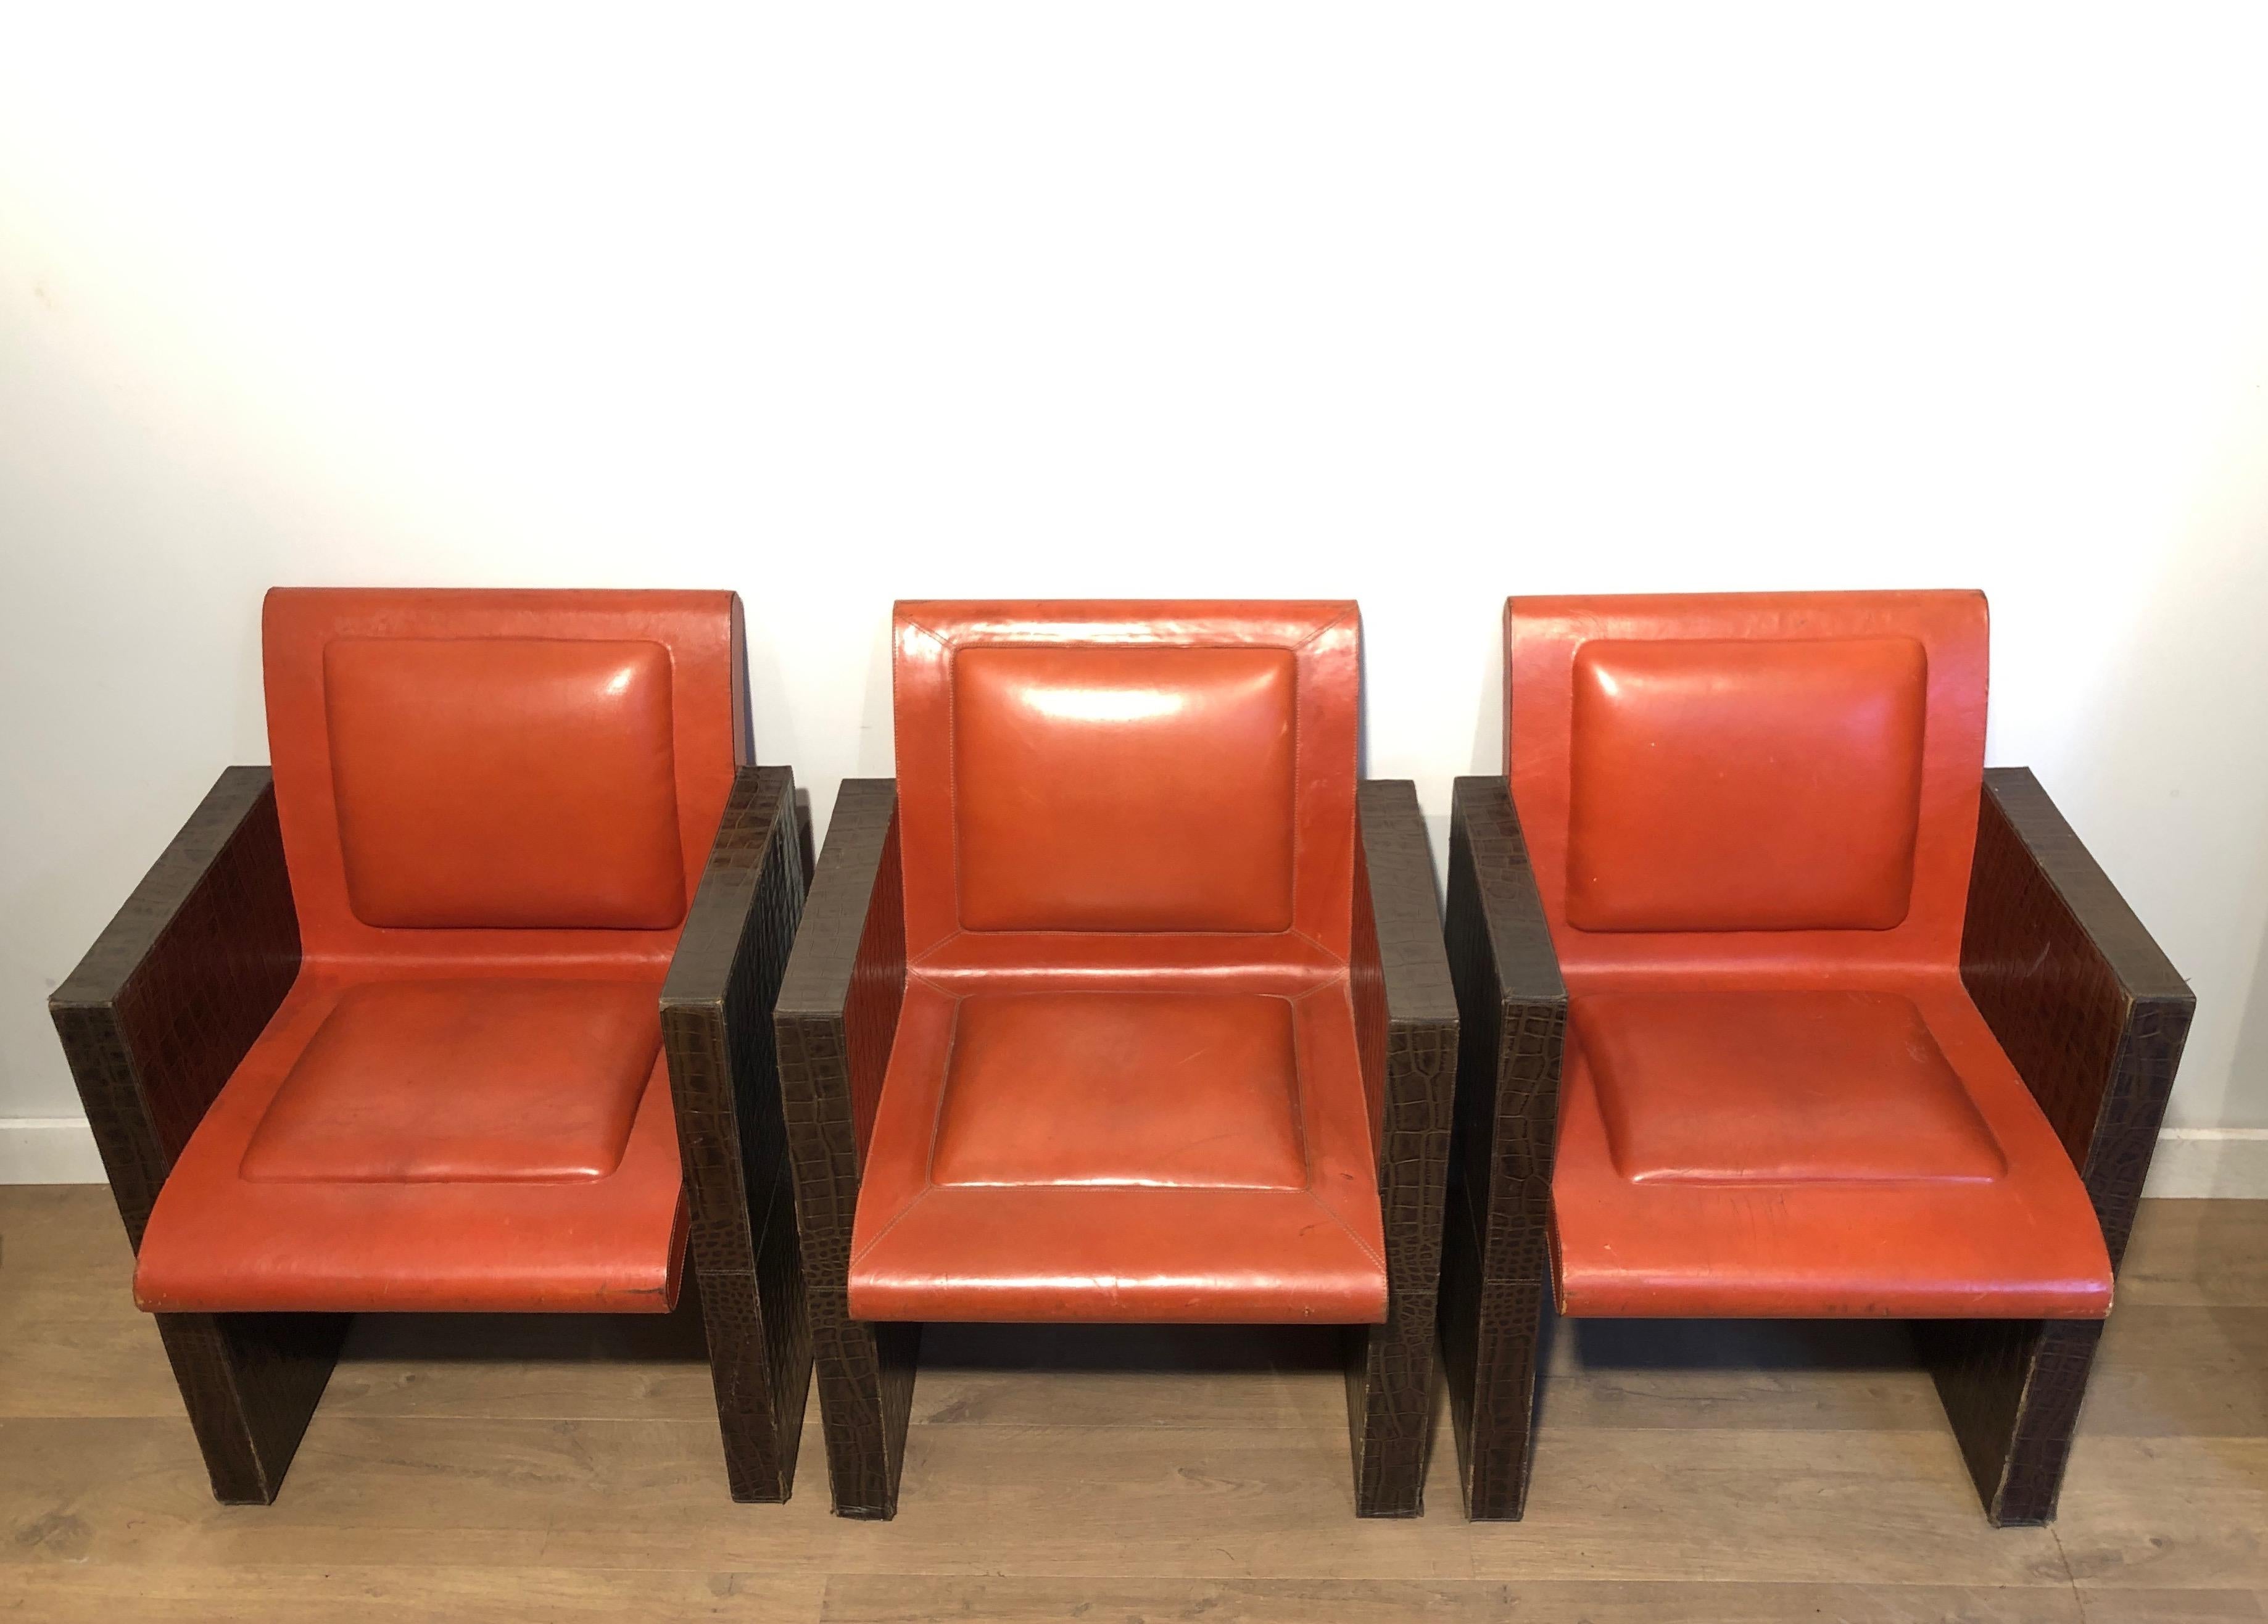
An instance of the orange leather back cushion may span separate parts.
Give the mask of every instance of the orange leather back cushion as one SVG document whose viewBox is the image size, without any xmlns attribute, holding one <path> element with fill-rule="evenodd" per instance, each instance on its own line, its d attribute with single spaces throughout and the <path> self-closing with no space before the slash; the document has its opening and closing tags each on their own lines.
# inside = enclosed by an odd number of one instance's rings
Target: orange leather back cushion
<svg viewBox="0 0 2268 1624">
<path fill-rule="evenodd" d="M 1173 967 L 1344 958 L 1350 949 L 1360 617 L 1351 602 L 909 601 L 896 605 L 894 699 L 907 954 L 932 974 L 1090 965 Z"/>
<path fill-rule="evenodd" d="M 345 638 L 324 649 L 323 675 L 332 777 L 350 906 L 371 926 L 668 929 L 681 922 L 686 905 L 673 742 L 670 652 L 658 642 L 504 638 Z"/>
<path fill-rule="evenodd" d="M 1293 882 L 1294 655 L 1279 648 L 974 647 L 960 653 L 953 669 L 956 844 L 962 925 L 975 930 L 1276 932 L 1292 925 Z"/>
<path fill-rule="evenodd" d="M 1988 617 L 1982 594 L 1958 590 L 1522 598 L 1506 603 L 1506 757 L 1510 784 L 1563 968 L 1580 991 L 1595 973 L 1781 971 L 1803 965 L 1945 966 L 1958 956 L 1983 765 Z"/>
<path fill-rule="evenodd" d="M 1719 639 L 1585 642 L 1573 657 L 1567 922 L 1585 931 L 1692 931 L 1892 928 L 1906 917 L 1911 892 L 1926 710 L 1926 658 L 1913 638 L 1843 638 L 1771 642 Z"/>
</svg>

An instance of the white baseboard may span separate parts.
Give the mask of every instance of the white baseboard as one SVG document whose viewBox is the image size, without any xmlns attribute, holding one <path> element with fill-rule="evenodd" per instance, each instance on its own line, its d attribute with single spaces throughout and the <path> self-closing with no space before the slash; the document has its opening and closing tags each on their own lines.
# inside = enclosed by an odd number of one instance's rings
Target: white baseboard
<svg viewBox="0 0 2268 1624">
<path fill-rule="evenodd" d="M 2268 1129 L 2167 1129 L 2161 1137 L 2144 1193 L 2152 1198 L 2268 1199 Z M 106 1177 L 90 1129 L 82 1118 L 0 1118 L 0 1185 L 103 1183 Z"/>
<path fill-rule="evenodd" d="M 2176 1128 L 2161 1132 L 2144 1192 L 2148 1198 L 2268 1199 L 2268 1128 Z"/>
<path fill-rule="evenodd" d="M 91 1130 L 84 1118 L 0 1118 L 0 1185 L 61 1184 L 101 1184 L 107 1177 Z"/>
</svg>

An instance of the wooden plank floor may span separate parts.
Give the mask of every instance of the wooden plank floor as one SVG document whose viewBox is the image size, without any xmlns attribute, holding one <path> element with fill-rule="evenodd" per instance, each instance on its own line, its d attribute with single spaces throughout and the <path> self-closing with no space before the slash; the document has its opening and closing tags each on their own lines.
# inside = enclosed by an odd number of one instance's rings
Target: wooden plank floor
<svg viewBox="0 0 2268 1624">
<path fill-rule="evenodd" d="M 814 1400 L 796 1496 L 787 1507 L 736 1507 L 726 1497 L 697 1325 L 691 1318 L 585 1319 L 364 1318 L 275 1507 L 215 1506 L 152 1328 L 128 1303 L 129 1253 L 101 1188 L 0 1188 L 0 1618 L 117 1620 L 629 1619 L 1232 1620 L 1937 1619 L 2093 1620 L 2268 1619 L 2268 1202 L 2146 1203 L 2055 1528 L 1995 1532 L 1986 1526 L 1929 1386 L 1895 1325 L 1587 1323 L 1555 1327 L 1533 1495 L 1522 1524 L 1464 1524 L 1443 1430 L 1424 1520 L 1364 1523 L 1352 1517 L 1342 1390 L 1328 1334 L 1295 1330 L 935 1329 L 926 1340 L 899 1518 L 881 1525 L 829 1517 Z"/>
</svg>

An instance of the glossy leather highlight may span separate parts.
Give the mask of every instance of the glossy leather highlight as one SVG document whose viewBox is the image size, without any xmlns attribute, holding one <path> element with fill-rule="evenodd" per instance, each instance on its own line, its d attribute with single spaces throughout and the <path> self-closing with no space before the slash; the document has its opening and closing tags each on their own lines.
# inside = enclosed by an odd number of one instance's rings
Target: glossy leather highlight
<svg viewBox="0 0 2268 1624">
<path fill-rule="evenodd" d="M 850 1312 L 861 1319 L 1380 1322 L 1387 1303 L 1375 1153 L 1351 995 L 1358 628 L 1351 604 L 903 604 L 898 609 L 898 783 L 908 960 L 904 1000 L 866 1148 L 848 1274 Z"/>
<path fill-rule="evenodd" d="M 136 1263 L 136 1302 L 158 1311 L 665 1311 L 675 1302 L 687 1221 L 668 1081 L 658 1045 L 659 987 L 746 743 L 738 602 L 726 593 L 277 590 L 266 603 L 264 654 L 276 798 L 302 944 L 301 971 L 282 1006 L 188 1140 L 154 1205 Z M 516 740 L 541 742 L 542 760 L 514 766 Z"/>
<path fill-rule="evenodd" d="M 1281 932 L 1292 925 L 1294 661 L 1288 650 L 1249 648 L 976 647 L 954 661 L 954 795 L 961 926 L 970 930 Z M 1203 829 L 1204 839 L 1175 838 L 1182 828 Z"/>
<path fill-rule="evenodd" d="M 1764 640 L 1586 641 L 1573 655 L 1566 918 L 1585 931 L 1697 931 L 1892 928 L 1904 918 L 1910 902 L 1922 763 L 1926 670 L 1922 645 L 1909 637 Z"/>
<path fill-rule="evenodd" d="M 565 639 L 354 638 L 331 641 L 324 650 L 324 701 L 342 856 L 353 913 L 365 925 L 395 927 L 490 926 L 667 929 L 680 923 L 686 909 L 685 867 L 678 839 L 669 651 L 659 643 Z"/>
<path fill-rule="evenodd" d="M 2110 1259 L 2077 1171 L 1962 986 L 1958 960 L 1981 783 L 1986 677 L 1985 604 L 1976 593 L 1863 593 L 1513 600 L 1506 607 L 1508 776 L 1572 1008 L 1553 1186 L 1553 1267 L 1563 1310 L 1575 1316 L 2099 1318 L 2110 1302 Z"/>
</svg>

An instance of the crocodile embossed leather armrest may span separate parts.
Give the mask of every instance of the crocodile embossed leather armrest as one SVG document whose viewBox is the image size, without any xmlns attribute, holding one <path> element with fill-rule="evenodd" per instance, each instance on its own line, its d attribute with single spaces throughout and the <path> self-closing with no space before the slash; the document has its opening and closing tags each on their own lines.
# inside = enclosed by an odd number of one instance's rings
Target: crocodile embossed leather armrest
<svg viewBox="0 0 2268 1624">
<path fill-rule="evenodd" d="M 301 947 L 269 769 L 262 765 L 228 767 L 76 969 L 49 997 L 50 1010 L 85 1107 L 129 1236 L 137 1248 L 152 1204 L 172 1165 L 221 1088 L 274 1014 L 299 970 Z"/>
<path fill-rule="evenodd" d="M 1960 959 L 1962 982 L 2079 1169 L 2095 1207 L 2114 1266 L 2123 1254 L 2195 1006 L 2187 985 L 2026 767 L 1986 770 Z"/>
<path fill-rule="evenodd" d="M 773 1036 L 769 1021 L 804 907 L 805 882 L 792 773 L 787 767 L 740 766 L 661 993 L 661 1019 L 690 1216 L 689 1246 L 701 1286 L 733 1492 L 737 1500 L 784 1500 L 790 1486 L 810 1365 L 804 1299 Z M 756 1377 L 756 1394 L 727 1378 L 715 1355 L 727 1344 L 738 1344 L 735 1371 Z"/>
<path fill-rule="evenodd" d="M 1376 1366 L 1425 1356 L 1435 1336 L 1443 1207 L 1457 1049 L 1458 1011 L 1441 935 L 1428 838 L 1413 783 L 1369 779 L 1358 786 L 1359 848 L 1351 973 L 1353 1001 L 1366 1085 L 1372 1096 L 1389 1294 L 1387 1322 L 1349 1340 L 1357 1369 L 1348 1389 L 1362 1501 L 1412 1516 L 1420 1510 L 1431 1417 L 1431 1389 L 1371 1379 Z"/>
<path fill-rule="evenodd" d="M 1568 1000 L 1516 812 L 1501 779 L 1466 777 L 1454 785 L 1447 942 L 1462 1012 L 1459 1112 L 1466 1164 L 1457 1169 L 1476 1221 L 1511 1197 L 1535 1220 L 1535 1255 L 1490 1259 L 1492 1268 L 1515 1268 L 1518 1279 L 1543 1279 L 1540 1227 L 1549 1212 L 1560 1059 Z"/>
<path fill-rule="evenodd" d="M 1516 1518 L 1523 1509 L 1531 1438 L 1535 1324 L 1549 1277 L 1546 1251 L 1567 997 L 1515 808 L 1501 778 L 1463 778 L 1454 784 L 1446 941 L 1461 1018 L 1455 1116 L 1441 1284 L 1443 1344 L 1467 1513 L 1476 1519 Z"/>
<path fill-rule="evenodd" d="M 864 1471 L 843 1465 L 858 1452 L 830 1449 L 832 1487 L 838 1512 L 853 1517 L 886 1517 L 895 1510 L 895 1451 L 902 1449 L 912 1382 L 917 1327 L 870 1325 L 850 1318 L 847 1265 L 861 1172 L 904 998 L 907 959 L 895 785 L 891 779 L 845 779 L 840 788 L 774 1015 L 814 1355 L 820 1368 L 822 1406 L 828 1402 L 828 1370 L 852 1369 L 880 1399 L 880 1411 L 837 1405 L 827 1423 L 879 1441 L 890 1463 Z"/>
</svg>

